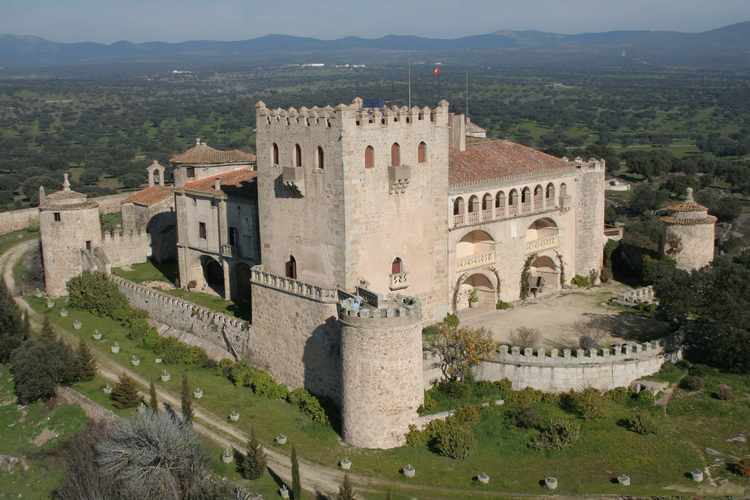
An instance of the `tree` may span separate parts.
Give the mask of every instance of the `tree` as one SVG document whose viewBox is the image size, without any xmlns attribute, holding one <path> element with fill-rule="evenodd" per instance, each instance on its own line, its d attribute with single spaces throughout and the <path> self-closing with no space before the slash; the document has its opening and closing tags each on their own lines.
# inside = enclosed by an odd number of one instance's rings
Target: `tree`
<svg viewBox="0 0 750 500">
<path fill-rule="evenodd" d="M 23 339 L 24 341 L 28 340 L 31 336 L 32 332 L 32 329 L 30 319 L 30 315 L 28 312 L 22 317 L 24 318 L 23 327 Z"/>
<path fill-rule="evenodd" d="M 139 404 L 141 400 L 134 380 L 124 373 L 122 373 L 118 382 L 113 389 L 111 396 L 114 406 L 121 409 L 130 408 L 134 408 Z"/>
<path fill-rule="evenodd" d="M 301 500 L 301 490 L 302 492 L 298 460 L 297 456 L 296 447 L 292 446 L 291 462 L 292 472 L 292 496 L 293 500 Z"/>
<path fill-rule="evenodd" d="M 13 351 L 21 346 L 25 333 L 25 323 L 18 308 L 5 285 L 3 280 L 0 280 L 0 363 L 4 363 L 9 360 Z"/>
<path fill-rule="evenodd" d="M 40 339 L 47 342 L 53 342 L 57 340 L 57 336 L 51 324 L 49 317 L 45 315 L 43 322 L 43 324 L 41 332 Z"/>
<path fill-rule="evenodd" d="M 355 500 L 356 496 L 348 474 L 345 474 L 343 484 L 339 487 L 338 500 Z"/>
<path fill-rule="evenodd" d="M 16 396 L 21 404 L 28 404 L 40 399 L 48 399 L 54 396 L 56 387 L 59 381 L 63 367 L 62 361 L 50 347 L 42 342 L 35 340 L 30 340 L 25 342 L 12 353 L 10 360 L 10 370 L 13 376 Z"/>
<path fill-rule="evenodd" d="M 85 381 L 93 380 L 96 375 L 97 369 L 96 361 L 87 343 L 82 340 L 79 343 L 78 349 L 76 353 L 77 363 L 77 376 L 78 380 Z"/>
<path fill-rule="evenodd" d="M 239 471 L 243 478 L 253 480 L 261 478 L 265 472 L 267 467 L 267 463 L 265 453 L 262 446 L 256 437 L 254 428 L 251 428 L 250 435 L 247 445 L 247 452 L 238 465 Z"/>
<path fill-rule="evenodd" d="M 183 421 L 187 424 L 192 424 L 194 413 L 192 406 L 192 395 L 188 380 L 187 374 L 183 373 L 182 377 L 181 392 L 181 409 Z"/>
<path fill-rule="evenodd" d="M 434 354 L 440 359 L 440 366 L 444 379 L 448 381 L 463 381 L 470 369 L 495 350 L 497 345 L 491 338 L 490 333 L 485 329 L 460 328 L 456 323 L 450 324 L 444 321 L 438 327 L 438 331 L 428 348 Z"/>
<path fill-rule="evenodd" d="M 149 389 L 150 397 L 149 407 L 153 413 L 158 413 L 159 409 L 156 389 L 153 380 L 151 380 Z"/>
</svg>

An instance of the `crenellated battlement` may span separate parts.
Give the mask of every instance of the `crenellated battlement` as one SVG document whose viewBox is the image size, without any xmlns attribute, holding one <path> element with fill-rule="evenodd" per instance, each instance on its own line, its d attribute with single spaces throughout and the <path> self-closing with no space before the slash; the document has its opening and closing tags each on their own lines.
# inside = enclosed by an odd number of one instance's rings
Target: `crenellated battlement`
<svg viewBox="0 0 750 500">
<path fill-rule="evenodd" d="M 143 230 L 130 230 L 128 231 L 122 230 L 120 231 L 102 231 L 102 240 L 104 244 L 113 244 L 134 242 L 141 241 L 150 241 L 151 237 L 147 231 Z"/>
<path fill-rule="evenodd" d="M 391 300 L 377 308 L 368 306 L 348 299 L 341 302 L 339 306 L 339 312 L 340 316 L 343 320 L 356 318 L 365 320 L 370 319 L 413 318 L 414 319 L 421 319 L 421 308 L 418 299 L 410 297 L 398 297 Z"/>
<path fill-rule="evenodd" d="M 290 128 L 294 129 L 303 128 L 334 128 L 343 124 L 345 119 L 353 119 L 357 127 L 369 127 L 423 125 L 435 126 L 443 122 L 447 123 L 449 103 L 443 99 L 435 108 L 426 107 L 388 106 L 381 108 L 364 107 L 362 98 L 355 98 L 351 105 L 339 104 L 334 108 L 330 106 L 322 107 L 280 108 L 270 109 L 262 100 L 256 104 L 257 124 L 271 129 Z"/>
<path fill-rule="evenodd" d="M 587 160 L 582 159 L 581 157 L 577 157 L 572 160 L 566 157 L 562 159 L 579 169 L 583 169 L 597 171 L 606 171 L 606 161 L 602 159 L 590 158 Z"/>
<path fill-rule="evenodd" d="M 641 361 L 662 356 L 666 353 L 666 342 L 662 340 L 642 343 L 629 343 L 601 349 L 591 349 L 587 350 L 581 349 L 555 349 L 547 350 L 543 348 L 523 348 L 505 345 L 499 347 L 497 352 L 487 362 L 519 364 L 531 366 L 564 366 L 621 363 L 631 361 Z"/>
<path fill-rule="evenodd" d="M 252 268 L 251 283 L 289 293 L 295 295 L 320 302 L 329 303 L 334 303 L 338 302 L 338 292 L 334 289 L 325 288 L 271 273 L 263 270 L 262 265 L 257 265 Z"/>
</svg>

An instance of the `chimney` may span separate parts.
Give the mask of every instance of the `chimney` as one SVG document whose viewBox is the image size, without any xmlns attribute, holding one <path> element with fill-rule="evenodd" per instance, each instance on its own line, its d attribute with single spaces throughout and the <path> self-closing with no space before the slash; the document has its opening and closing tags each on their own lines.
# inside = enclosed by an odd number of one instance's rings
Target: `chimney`
<svg viewBox="0 0 750 500">
<path fill-rule="evenodd" d="M 43 185 L 40 185 L 39 190 L 39 203 L 41 206 L 44 202 L 46 198 L 46 195 L 45 190 Z"/>
<path fill-rule="evenodd" d="M 71 185 L 70 185 L 68 173 L 64 173 L 63 191 L 67 191 L 66 192 L 70 191 L 70 189 Z"/>
</svg>

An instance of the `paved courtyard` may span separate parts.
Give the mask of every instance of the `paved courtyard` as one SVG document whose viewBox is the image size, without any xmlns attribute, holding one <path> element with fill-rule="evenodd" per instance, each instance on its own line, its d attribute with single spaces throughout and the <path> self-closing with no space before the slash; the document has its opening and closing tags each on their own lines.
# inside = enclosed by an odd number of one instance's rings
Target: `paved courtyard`
<svg viewBox="0 0 750 500">
<path fill-rule="evenodd" d="M 664 323 L 636 314 L 620 307 L 607 305 L 607 301 L 627 288 L 618 282 L 589 290 L 578 290 L 565 292 L 561 295 L 542 298 L 533 303 L 517 306 L 512 309 L 503 311 L 489 310 L 463 310 L 459 315 L 462 326 L 483 327 L 491 331 L 495 340 L 504 343 L 510 343 L 513 332 L 520 327 L 538 329 L 543 339 L 538 347 L 555 348 L 577 348 L 580 336 L 585 334 L 594 337 L 599 344 L 616 343 L 626 340 L 648 340 L 660 337 L 667 330 Z"/>
</svg>

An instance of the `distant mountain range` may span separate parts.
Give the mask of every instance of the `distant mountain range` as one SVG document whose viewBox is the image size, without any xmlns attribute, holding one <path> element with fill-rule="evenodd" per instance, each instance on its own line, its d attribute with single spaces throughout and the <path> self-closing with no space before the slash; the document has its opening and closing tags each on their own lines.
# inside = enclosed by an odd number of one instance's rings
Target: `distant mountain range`
<svg viewBox="0 0 750 500">
<path fill-rule="evenodd" d="M 534 31 L 506 31 L 449 39 L 390 35 L 374 39 L 352 37 L 330 40 L 282 35 L 270 35 L 242 41 L 190 41 L 175 43 L 158 42 L 134 43 L 123 41 L 107 44 L 90 42 L 60 43 L 33 36 L 0 35 L 0 65 L 9 68 L 91 64 L 134 63 L 194 63 L 209 61 L 216 63 L 238 61 L 263 61 L 315 56 L 325 58 L 351 53 L 376 55 L 387 58 L 410 52 L 449 56 L 473 52 L 483 59 L 512 55 L 511 60 L 531 60 L 543 53 L 548 61 L 550 54 L 579 54 L 578 59 L 588 57 L 608 60 L 617 57 L 637 58 L 655 64 L 750 64 L 750 21 L 701 33 L 688 33 L 668 31 L 620 31 L 567 35 Z"/>
</svg>

